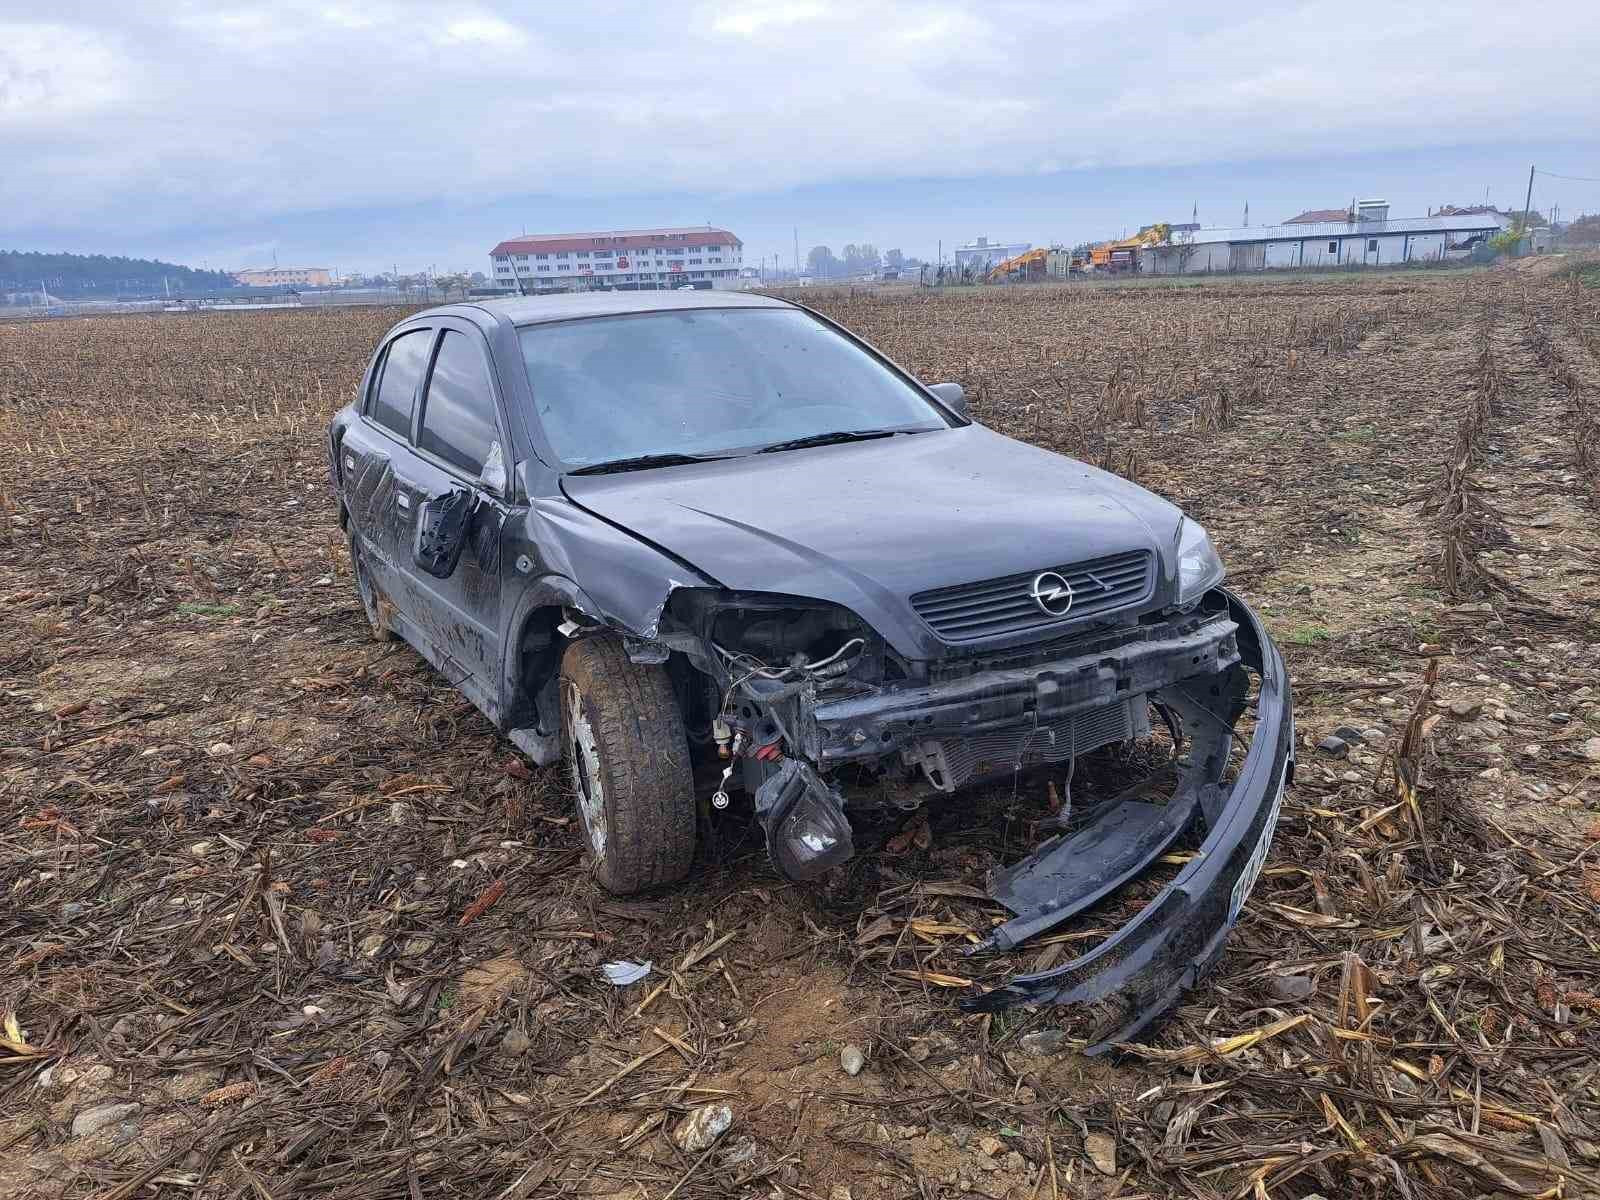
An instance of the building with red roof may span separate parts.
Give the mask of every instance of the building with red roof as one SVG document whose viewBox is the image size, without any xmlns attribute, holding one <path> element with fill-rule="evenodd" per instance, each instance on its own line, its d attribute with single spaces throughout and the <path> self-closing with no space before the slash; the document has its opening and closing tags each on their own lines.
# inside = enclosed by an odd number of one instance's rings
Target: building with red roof
<svg viewBox="0 0 1600 1200">
<path fill-rule="evenodd" d="M 1307 210 L 1286 220 L 1283 224 L 1306 224 L 1336 222 L 1348 220 L 1352 211 L 1348 208 Z"/>
<path fill-rule="evenodd" d="M 742 243 L 729 231 L 710 226 L 697 226 L 519 236 L 501 242 L 491 250 L 492 276 L 497 286 L 528 291 L 615 287 L 627 290 L 682 286 L 724 288 L 736 286 L 742 264 Z"/>
</svg>

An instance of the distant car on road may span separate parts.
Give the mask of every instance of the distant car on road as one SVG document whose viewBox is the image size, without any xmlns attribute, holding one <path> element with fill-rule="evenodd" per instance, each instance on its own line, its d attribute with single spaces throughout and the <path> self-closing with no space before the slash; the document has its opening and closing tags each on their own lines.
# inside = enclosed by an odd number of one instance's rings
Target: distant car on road
<svg viewBox="0 0 1600 1200">
<path fill-rule="evenodd" d="M 538 764 L 565 760 L 594 874 L 618 894 L 676 882 L 691 872 L 699 822 L 739 790 L 751 797 L 775 867 L 794 880 L 811 879 L 853 855 L 849 803 L 915 803 L 984 778 L 1046 763 L 1065 769 L 1097 747 L 1151 736 L 1153 713 L 1171 737 L 1171 796 L 1111 801 L 991 880 L 991 894 L 1015 914 L 984 946 L 1005 949 L 1058 925 L 1140 874 L 1188 830 L 1204 829 L 1202 849 L 1140 915 L 1084 957 L 970 1000 L 979 1009 L 1021 1000 L 1131 998 L 1103 1042 L 1130 1037 L 1213 961 L 1262 867 L 1293 761 L 1293 723 L 1284 664 L 1257 617 L 1222 585 L 1224 570 L 1204 530 L 1169 503 L 1118 477 L 994 432 L 971 420 L 959 384 L 923 385 L 858 338 L 813 311 L 774 298 L 735 292 L 670 291 L 512 298 L 441 307 L 406 318 L 381 340 L 357 398 L 334 417 L 329 433 L 332 480 L 362 602 L 375 632 L 408 640 Z M 1255 690 L 1255 721 L 1247 743 L 1233 730 Z"/>
</svg>

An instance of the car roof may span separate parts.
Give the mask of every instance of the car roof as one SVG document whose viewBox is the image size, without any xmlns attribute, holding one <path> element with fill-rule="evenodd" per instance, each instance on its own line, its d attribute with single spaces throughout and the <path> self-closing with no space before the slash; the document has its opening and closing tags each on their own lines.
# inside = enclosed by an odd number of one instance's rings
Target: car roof
<svg viewBox="0 0 1600 1200">
<path fill-rule="evenodd" d="M 697 309 L 722 309 L 747 308 L 778 309 L 795 307 L 786 301 L 750 292 L 697 290 L 681 291 L 584 292 L 542 296 L 521 296 L 478 301 L 468 305 L 450 305 L 435 311 L 442 313 L 470 307 L 500 323 L 522 326 L 584 317 Z M 412 320 L 431 314 L 419 313 Z"/>
</svg>

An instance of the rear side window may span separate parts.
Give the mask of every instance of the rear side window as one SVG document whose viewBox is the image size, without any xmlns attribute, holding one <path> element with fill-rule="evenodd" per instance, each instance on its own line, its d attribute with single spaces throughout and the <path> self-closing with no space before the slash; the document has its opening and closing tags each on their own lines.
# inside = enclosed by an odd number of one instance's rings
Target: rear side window
<svg viewBox="0 0 1600 1200">
<path fill-rule="evenodd" d="M 419 446 L 473 478 L 480 477 L 498 436 L 494 401 L 484 356 L 468 335 L 446 330 L 433 367 L 423 411 Z"/>
<path fill-rule="evenodd" d="M 427 356 L 433 334 L 431 330 L 418 330 L 401 335 L 389 344 L 369 414 L 375 422 L 404 438 L 409 438 L 414 399 L 425 368 Z"/>
</svg>

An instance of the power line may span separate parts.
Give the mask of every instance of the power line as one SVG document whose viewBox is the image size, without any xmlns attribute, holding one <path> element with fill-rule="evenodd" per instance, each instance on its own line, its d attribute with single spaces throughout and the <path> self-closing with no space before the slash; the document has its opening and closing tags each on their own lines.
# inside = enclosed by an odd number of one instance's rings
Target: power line
<svg viewBox="0 0 1600 1200">
<path fill-rule="evenodd" d="M 1553 178 L 1572 181 L 1576 181 L 1596 183 L 1600 183 L 1600 178 L 1573 176 L 1560 174 L 1540 169 L 1537 174 Z"/>
</svg>

